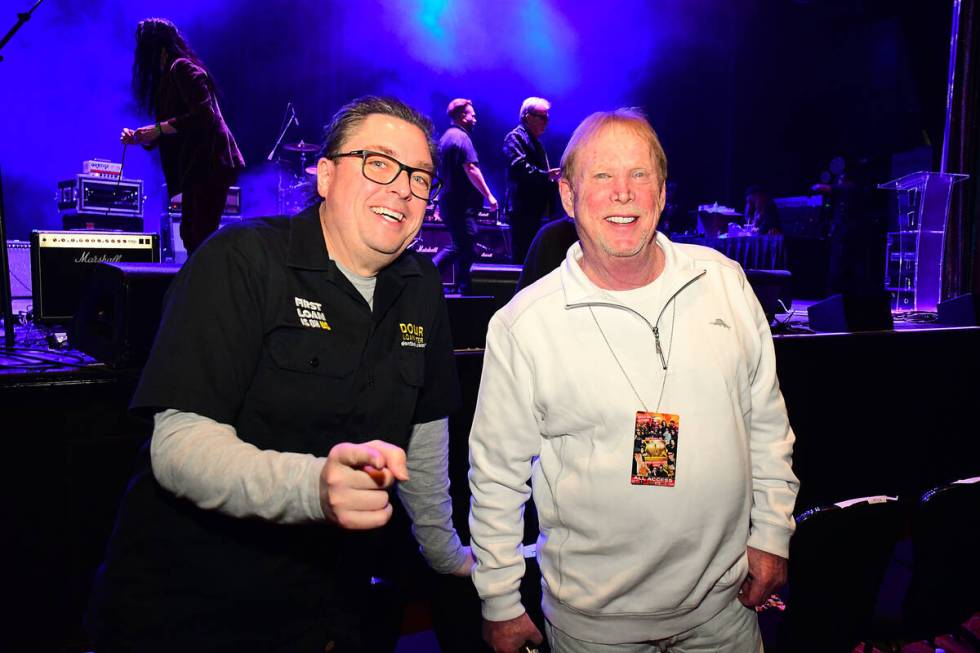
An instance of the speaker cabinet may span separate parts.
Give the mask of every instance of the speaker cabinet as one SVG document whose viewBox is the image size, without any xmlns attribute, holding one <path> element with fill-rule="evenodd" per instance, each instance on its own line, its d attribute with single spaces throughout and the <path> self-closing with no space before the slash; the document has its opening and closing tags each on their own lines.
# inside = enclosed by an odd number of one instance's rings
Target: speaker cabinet
<svg viewBox="0 0 980 653">
<path fill-rule="evenodd" d="M 7 250 L 9 266 L 11 291 L 11 298 L 18 299 L 31 297 L 31 276 L 30 243 L 26 241 L 7 240 Z"/>
<path fill-rule="evenodd" d="M 159 261 L 158 234 L 90 231 L 34 231 L 31 236 L 31 261 L 33 310 L 36 321 L 69 323 L 78 307 L 79 297 L 85 287 L 92 268 L 101 263 L 150 262 Z"/>
<path fill-rule="evenodd" d="M 165 294 L 173 278 L 180 269 L 179 265 L 163 263 L 105 263 L 94 267 L 73 324 L 72 343 L 74 347 L 113 368 L 139 368 L 144 364 L 151 348 L 160 322 Z"/>
<path fill-rule="evenodd" d="M 452 333 L 453 349 L 458 350 L 481 350 L 485 348 L 488 324 L 490 319 L 496 310 L 496 303 L 493 297 L 487 296 L 471 296 L 449 295 L 446 299 L 450 326 Z"/>
<path fill-rule="evenodd" d="M 523 266 L 517 265 L 494 263 L 475 263 L 471 268 L 471 293 L 475 295 L 483 295 L 493 297 L 495 310 L 501 308 L 514 296 L 517 283 Z"/>
<path fill-rule="evenodd" d="M 938 315 L 937 321 L 942 324 L 954 326 L 980 326 L 980 294 L 970 293 L 940 302 L 937 307 Z"/>
<path fill-rule="evenodd" d="M 890 308 L 891 304 L 889 295 L 885 292 L 868 294 L 837 294 L 808 307 L 809 327 L 816 331 L 827 332 L 849 332 L 887 330 L 893 329 L 893 320 Z"/>
<path fill-rule="evenodd" d="M 745 271 L 747 278 L 767 317 L 771 321 L 777 313 L 787 312 L 783 307 L 788 308 L 792 302 L 792 274 L 786 270 L 762 270 L 750 269 Z"/>
</svg>

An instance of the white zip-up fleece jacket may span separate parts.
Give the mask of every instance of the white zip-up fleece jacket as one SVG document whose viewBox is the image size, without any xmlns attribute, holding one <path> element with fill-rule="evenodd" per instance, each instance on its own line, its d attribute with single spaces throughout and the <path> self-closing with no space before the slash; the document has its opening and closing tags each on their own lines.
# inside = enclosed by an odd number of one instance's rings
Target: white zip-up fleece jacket
<svg viewBox="0 0 980 653">
<path fill-rule="evenodd" d="M 543 576 L 545 615 L 554 625 L 576 638 L 599 643 L 639 642 L 672 636 L 708 621 L 732 600 L 747 572 L 747 545 L 787 558 L 798 482 L 791 469 L 793 436 L 776 376 L 774 350 L 767 320 L 740 266 L 710 248 L 672 243 L 658 232 L 657 242 L 666 255 L 665 271 L 647 288 L 615 294 L 592 285 L 580 268 L 581 245 L 573 245 L 561 267 L 517 295 L 490 322 L 480 391 L 470 439 L 471 534 L 478 565 L 472 577 L 483 601 L 483 618 L 500 622 L 523 614 L 518 585 L 525 569 L 522 553 L 523 507 L 532 489 L 541 527 L 536 549 Z M 675 487 L 631 485 L 635 414 L 642 409 L 680 415 Z"/>
</svg>

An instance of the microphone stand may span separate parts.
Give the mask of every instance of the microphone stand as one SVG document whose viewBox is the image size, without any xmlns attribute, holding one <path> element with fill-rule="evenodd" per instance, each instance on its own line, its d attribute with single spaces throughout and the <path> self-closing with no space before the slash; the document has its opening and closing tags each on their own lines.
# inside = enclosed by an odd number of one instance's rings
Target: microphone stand
<svg viewBox="0 0 980 653">
<path fill-rule="evenodd" d="M 294 109 L 291 115 L 282 128 L 272 150 L 267 157 L 267 161 L 271 162 L 282 142 L 289 128 L 297 121 Z"/>
<path fill-rule="evenodd" d="M 5 224 L 5 215 L 3 202 L 2 181 L 2 171 L 0 171 L 0 246 L 0 269 L 2 273 L 0 277 L 0 300 L 3 306 L 1 317 L 4 323 L 4 348 L 9 351 L 13 350 L 15 346 L 14 318 L 12 304 L 12 295 L 10 283 L 8 252 Z"/>
<path fill-rule="evenodd" d="M 3 202 L 2 183 L 2 175 L 0 175 L 0 302 L 2 306 L 0 313 L 4 323 L 4 349 L 12 351 L 15 346 L 14 319 L 13 313 L 6 231 L 5 223 L 6 219 Z M 36 0 L 33 6 L 26 12 L 17 13 L 17 21 L 0 40 L 0 51 L 7 44 L 41 4 L 42 0 Z M 4 61 L 2 55 L 0 55 L 0 62 Z"/>
<path fill-rule="evenodd" d="M 17 22 L 6 34 L 0 41 L 0 49 L 2 49 L 7 43 L 27 21 L 43 0 L 37 0 L 33 6 L 26 12 L 17 13 Z M 0 61 L 3 61 L 3 57 L 0 55 Z"/>
</svg>

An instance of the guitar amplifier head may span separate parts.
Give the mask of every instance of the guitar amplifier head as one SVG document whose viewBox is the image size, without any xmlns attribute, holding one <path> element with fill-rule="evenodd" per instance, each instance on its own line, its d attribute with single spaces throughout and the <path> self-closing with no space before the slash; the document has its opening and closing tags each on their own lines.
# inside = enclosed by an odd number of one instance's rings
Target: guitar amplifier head
<svg viewBox="0 0 980 653">
<path fill-rule="evenodd" d="M 159 239 L 158 234 L 90 231 L 34 231 L 31 236 L 31 266 L 33 311 L 36 320 L 44 322 L 66 322 L 73 317 L 93 266 L 99 263 L 126 262 L 159 262 Z"/>
<path fill-rule="evenodd" d="M 69 210 L 84 214 L 89 213 L 108 215 L 122 215 L 143 217 L 143 180 L 113 179 L 96 175 L 81 175 L 58 183 L 57 201 L 58 207 L 61 211 Z"/>
</svg>

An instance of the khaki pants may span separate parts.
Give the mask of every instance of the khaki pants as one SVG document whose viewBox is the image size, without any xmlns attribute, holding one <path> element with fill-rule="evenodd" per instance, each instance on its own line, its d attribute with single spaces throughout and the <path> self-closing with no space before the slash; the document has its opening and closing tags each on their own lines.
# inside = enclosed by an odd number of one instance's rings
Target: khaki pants
<svg viewBox="0 0 980 653">
<path fill-rule="evenodd" d="M 554 627 L 550 622 L 546 622 L 546 631 L 552 653 L 713 653 L 762 653 L 763 645 L 756 612 L 743 606 L 736 598 L 720 613 L 705 623 L 675 636 L 654 641 L 618 644 L 598 644 L 576 639 Z"/>
</svg>

